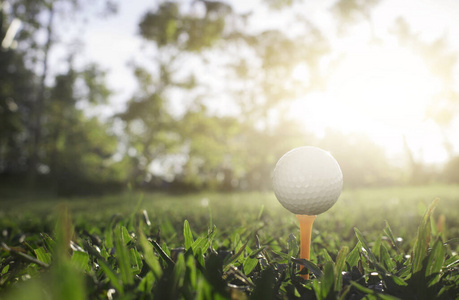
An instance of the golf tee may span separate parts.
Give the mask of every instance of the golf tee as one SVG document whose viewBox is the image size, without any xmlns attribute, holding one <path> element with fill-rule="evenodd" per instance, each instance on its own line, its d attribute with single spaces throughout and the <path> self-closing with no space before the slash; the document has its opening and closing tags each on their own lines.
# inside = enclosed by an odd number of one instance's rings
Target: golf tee
<svg viewBox="0 0 459 300">
<path fill-rule="evenodd" d="M 309 260 L 310 258 L 310 252 L 311 236 L 313 223 L 316 217 L 317 216 L 303 215 L 297 215 L 298 221 L 299 219 L 300 229 L 300 242 L 301 246 L 300 253 L 300 258 Z M 306 280 L 310 279 L 309 278 L 309 274 L 305 274 L 300 276 Z M 300 270 L 304 269 L 301 265 Z"/>
</svg>

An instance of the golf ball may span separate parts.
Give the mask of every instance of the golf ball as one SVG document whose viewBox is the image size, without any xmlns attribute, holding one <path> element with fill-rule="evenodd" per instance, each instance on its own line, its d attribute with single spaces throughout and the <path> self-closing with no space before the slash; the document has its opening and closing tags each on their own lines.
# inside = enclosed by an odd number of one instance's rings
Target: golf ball
<svg viewBox="0 0 459 300">
<path fill-rule="evenodd" d="M 304 215 L 318 215 L 330 209 L 336 202 L 342 190 L 343 184 L 343 176 L 339 165 L 331 154 L 319 148 L 310 146 L 306 146 L 293 149 L 282 156 L 277 163 L 273 173 L 273 186 L 275 194 L 280 203 L 287 209 L 293 213 Z"/>
</svg>

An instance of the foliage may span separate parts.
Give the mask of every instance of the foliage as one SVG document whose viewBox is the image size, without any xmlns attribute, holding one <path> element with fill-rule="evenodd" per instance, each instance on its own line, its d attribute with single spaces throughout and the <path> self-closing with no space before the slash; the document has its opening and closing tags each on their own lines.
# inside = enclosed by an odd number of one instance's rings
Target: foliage
<svg viewBox="0 0 459 300">
<path fill-rule="evenodd" d="M 103 83 L 104 73 L 92 64 L 82 71 L 75 71 L 70 60 L 68 72 L 57 75 L 55 84 L 49 91 L 49 101 L 45 107 L 48 115 L 46 121 L 42 124 L 45 131 L 46 140 L 43 141 L 44 154 L 41 158 L 42 164 L 50 167 L 43 173 L 48 174 L 58 193 L 64 195 L 90 193 L 95 186 L 111 182 L 120 182 L 124 177 L 116 167 L 112 157 L 117 147 L 117 141 L 114 135 L 109 133 L 109 124 L 104 124 L 95 117 L 88 117 L 77 107 L 82 101 L 93 105 L 105 101 L 110 93 Z M 85 190 L 80 189 L 82 185 L 86 185 Z"/>
<path fill-rule="evenodd" d="M 191 10 L 196 6 L 204 9 L 204 14 L 183 14 L 179 12 L 181 8 L 179 4 L 174 2 L 167 2 L 160 4 L 158 8 L 154 11 L 146 13 L 139 25 L 141 34 L 144 38 L 154 41 L 159 48 L 170 45 L 176 46 L 183 51 L 198 52 L 210 47 L 222 38 L 225 25 L 225 17 L 231 14 L 232 10 L 231 6 L 222 1 L 205 1 L 201 0 L 193 2 Z"/>
<path fill-rule="evenodd" d="M 183 118 L 183 123 L 188 125 L 182 129 L 182 138 L 188 147 L 188 153 L 189 157 L 184 166 L 181 180 L 188 184 L 201 188 L 203 187 L 212 188 L 220 187 L 226 190 L 230 190 L 235 187 L 234 178 L 240 177 L 241 167 L 240 155 L 233 154 L 241 152 L 238 148 L 238 139 L 241 134 L 241 130 L 240 125 L 236 119 L 231 117 L 224 117 L 208 116 L 203 106 L 201 111 L 188 111 Z"/>
<path fill-rule="evenodd" d="M 371 10 L 381 2 L 381 0 L 360 1 L 358 0 L 340 0 L 335 3 L 332 9 L 335 15 L 340 19 L 342 24 L 347 25 L 357 23 L 360 19 L 364 19 L 366 21 L 371 21 Z"/>
<path fill-rule="evenodd" d="M 125 112 L 118 115 L 126 124 L 126 130 L 128 141 L 127 145 L 128 149 L 132 149 L 130 154 L 132 165 L 132 170 L 129 175 L 130 180 L 136 183 L 144 181 L 150 172 L 149 168 L 153 160 L 159 160 L 167 154 L 171 154 L 176 146 L 178 138 L 177 129 L 177 125 L 172 118 L 171 114 L 167 111 L 164 96 L 161 88 L 155 89 L 155 85 L 162 85 L 162 83 L 154 81 L 153 77 L 144 69 L 139 67 L 135 69 L 135 73 L 141 87 L 140 91 L 128 102 L 128 106 Z M 159 80 L 167 80 L 167 69 L 162 69 L 162 74 Z"/>
<path fill-rule="evenodd" d="M 6 49 L 2 47 L 0 51 L 0 172 L 9 174 L 25 170 L 26 168 L 24 160 L 28 149 L 24 145 L 24 137 L 22 136 L 27 127 L 28 115 L 31 109 L 31 100 L 33 93 L 33 83 L 36 79 L 33 73 L 25 67 L 24 58 L 24 54 L 10 48 Z M 10 20 L 2 9 L 0 12 L 0 40 L 3 40 L 9 27 Z"/>
<path fill-rule="evenodd" d="M 170 98 L 169 93 L 179 88 L 190 94 L 197 84 L 193 71 L 183 66 L 183 61 L 192 57 L 201 57 L 204 51 L 213 47 L 222 39 L 227 20 L 232 14 L 231 6 L 225 3 L 216 1 L 195 1 L 187 8 L 183 5 L 173 2 L 164 2 L 145 14 L 139 24 L 140 33 L 143 39 L 155 45 L 157 50 L 153 57 L 155 64 L 152 71 L 141 65 L 134 65 L 134 72 L 138 82 L 139 90 L 129 101 L 126 111 L 117 116 L 126 124 L 127 149 L 132 153 L 131 158 L 132 165 L 129 178 L 132 183 L 138 184 L 151 179 L 152 165 L 156 163 L 162 165 L 162 176 L 173 177 L 178 175 L 185 184 L 200 188 L 203 184 L 214 185 L 206 180 L 214 175 L 213 171 L 215 163 L 209 162 L 209 156 L 219 157 L 219 153 L 211 154 L 209 150 L 205 156 L 203 152 L 194 150 L 207 144 L 197 145 L 200 141 L 200 134 L 206 131 L 221 130 L 226 125 L 218 122 L 218 118 L 210 118 L 203 123 L 194 124 L 194 120 L 201 120 L 209 116 L 196 110 L 188 112 L 181 118 L 174 117 L 170 110 Z M 190 160 L 186 166 L 167 166 L 168 158 L 175 156 L 188 156 Z M 190 131 L 190 128 L 201 128 L 204 124 L 207 128 L 201 132 Z M 197 166 L 204 157 L 206 169 Z M 177 174 L 176 168 L 187 170 L 181 174 Z M 217 127 L 211 128 L 211 124 Z"/>
<path fill-rule="evenodd" d="M 339 132 L 328 130 L 325 134 L 324 138 L 318 142 L 318 146 L 329 151 L 339 162 L 341 168 L 344 175 L 344 180 L 347 186 L 352 187 L 359 186 L 390 185 L 403 182 L 402 172 L 395 167 L 390 165 L 382 148 L 376 144 L 366 136 L 357 134 L 343 134 Z"/>
<path fill-rule="evenodd" d="M 65 16 L 67 12 L 80 9 L 82 4 L 76 0 L 62 1 L 10 1 L 7 6 L 2 3 L 1 20 L 1 40 L 11 23 L 17 21 L 21 22 L 21 29 L 16 37 L 15 46 L 0 50 L 0 59 L 2 63 L 0 69 L 0 120 L 0 173 L 22 178 L 20 184 L 25 184 L 27 178 L 32 186 L 37 184 L 36 174 L 40 175 L 40 184 L 46 182 L 47 187 L 52 186 L 56 192 L 66 194 L 80 192 L 86 193 L 96 185 L 116 181 L 121 181 L 120 170 L 113 167 L 115 163 L 109 160 L 117 149 L 117 140 L 108 131 L 110 124 L 87 116 L 78 106 L 86 105 L 92 107 L 107 102 L 111 94 L 105 85 L 105 72 L 93 64 L 76 69 L 73 62 L 75 54 L 73 49 L 69 55 L 66 72 L 49 71 L 48 56 L 53 47 L 57 45 L 58 28 L 54 22 L 56 16 Z M 82 182 L 93 184 L 91 188 L 81 191 Z M 65 70 L 65 62 L 60 66 Z"/>
<path fill-rule="evenodd" d="M 459 157 L 457 156 L 452 158 L 451 159 L 445 166 L 443 173 L 444 178 L 446 182 L 453 183 L 459 183 Z"/>
<path fill-rule="evenodd" d="M 303 63 L 312 69 L 312 79 L 306 89 L 320 88 L 322 76 L 317 68 L 319 58 L 328 51 L 327 43 L 315 26 L 302 19 L 308 30 L 293 38 L 280 30 L 269 30 L 259 33 L 251 33 L 246 24 L 246 16 L 235 11 L 225 2 L 196 1 L 191 4 L 168 2 L 159 5 L 144 15 L 139 25 L 142 38 L 156 47 L 152 52 L 155 65 L 151 69 L 135 66 L 134 71 L 138 80 L 139 92 L 129 101 L 127 111 L 118 115 L 126 123 L 128 147 L 133 152 L 131 181 L 137 184 L 150 178 L 152 165 L 162 164 L 165 175 L 194 188 L 247 189 L 265 189 L 274 163 L 289 148 L 301 145 L 311 137 L 304 131 L 294 127 L 299 125 L 287 118 L 280 106 L 303 92 L 301 81 L 291 78 L 296 64 Z M 232 62 L 215 61 L 221 68 L 223 75 L 222 80 L 230 80 L 237 83 L 236 88 L 231 85 L 223 91 L 202 91 L 207 85 L 204 77 L 192 68 L 185 66 L 182 62 L 195 62 L 201 69 L 212 71 L 215 55 L 224 57 L 231 54 Z M 213 93 L 224 93 L 240 114 L 216 114 L 211 108 L 217 100 Z M 180 115 L 172 117 L 168 108 L 171 101 L 169 94 L 180 89 L 186 96 L 183 102 L 190 103 Z M 170 171 L 165 165 L 170 157 L 180 157 Z M 156 112 L 148 110 L 154 107 Z"/>
<path fill-rule="evenodd" d="M 267 19 L 277 20 L 274 26 L 255 26 L 252 12 L 241 12 L 228 1 L 159 1 L 138 20 L 138 33 L 144 44 L 132 60 L 131 66 L 137 83 L 137 89 L 126 101 L 126 108 L 103 120 L 94 116 L 103 104 L 110 104 L 113 94 L 107 87 L 105 81 L 106 72 L 94 64 L 82 65 L 76 63 L 81 57 L 78 49 L 63 45 L 59 39 L 65 34 L 58 20 L 86 16 L 83 10 L 90 4 L 80 0 L 2 1 L 0 17 L 0 40 L 4 37 L 10 24 L 18 20 L 23 24 L 10 48 L 0 50 L 0 174 L 12 182 L 19 178 L 30 183 L 45 183 L 59 193 L 68 195 L 102 191 L 131 184 L 135 187 L 170 189 L 263 190 L 269 189 L 272 169 L 281 155 L 292 148 L 308 144 L 320 146 L 333 153 L 340 163 L 348 186 L 388 185 L 404 181 L 404 171 L 391 165 L 382 149 L 363 136 L 326 132 L 323 138 L 312 135 L 303 123 L 290 119 L 291 104 L 308 94 L 325 91 L 343 55 L 335 51 L 331 36 L 345 31 L 360 22 L 368 23 L 371 35 L 376 35 L 372 22 L 374 9 L 383 1 L 338 0 L 332 4 L 329 11 L 334 20 L 331 35 L 322 29 L 321 21 L 299 11 L 302 0 L 263 0 L 259 8 L 266 11 Z M 432 74 L 442 82 L 442 91 L 427 117 L 437 122 L 445 131 L 457 114 L 457 105 L 453 71 L 458 56 L 450 49 L 446 36 L 426 42 L 400 18 L 391 33 L 405 47 L 422 58 Z M 434 172 L 424 172 L 422 164 L 411 159 L 411 183 L 424 183 L 438 178 Z M 57 67 L 50 60 L 60 45 L 66 60 Z M 441 180 L 454 181 L 454 162 L 453 158 Z M 113 1 L 98 1 L 105 4 L 105 12 L 115 13 Z M 371 36 L 368 41 L 378 48 L 377 37 Z M 453 145 L 445 140 L 452 159 Z"/>
<path fill-rule="evenodd" d="M 8 228 L 3 218 L 2 250 L 0 254 L 0 294 L 7 299 L 44 299 L 50 295 L 54 298 L 93 299 L 111 298 L 136 299 L 296 299 L 300 298 L 325 299 L 453 299 L 459 294 L 458 247 L 457 239 L 447 240 L 444 221 L 437 223 L 433 213 L 438 201 L 434 201 L 426 210 L 416 231 L 409 233 L 410 238 L 405 241 L 398 237 L 397 226 L 367 224 L 354 229 L 350 237 L 343 234 L 349 228 L 341 229 L 341 237 L 335 236 L 332 219 L 337 215 L 363 209 L 358 204 L 346 210 L 347 204 L 320 216 L 314 234 L 311 261 L 296 259 L 299 249 L 299 242 L 295 235 L 298 229 L 293 217 L 284 210 L 276 212 L 267 196 L 245 195 L 238 201 L 232 196 L 219 194 L 210 203 L 192 195 L 182 196 L 180 210 L 172 199 L 159 199 L 159 204 L 145 200 L 134 205 L 125 198 L 118 198 L 119 204 L 136 207 L 131 212 L 111 217 L 100 211 L 100 220 L 91 212 L 78 213 L 77 202 L 72 202 L 71 207 L 77 217 L 73 226 L 67 210 L 62 207 L 54 230 L 34 226 L 29 222 L 22 225 L 16 219 Z M 405 201 L 412 211 L 422 191 L 411 189 Z M 311 280 L 304 281 L 298 274 L 298 265 L 303 265 L 311 274 Z M 408 211 L 400 213 L 402 205 L 395 205 L 389 209 L 401 218 L 393 223 L 399 224 Z M 27 236 L 16 237 L 17 226 L 29 225 Z M 105 199 L 100 205 L 113 204 L 109 209 L 115 212 L 123 207 Z M 363 206 L 373 192 L 368 192 L 358 200 Z M 139 209 L 150 206 L 162 207 L 162 211 Z M 205 209 L 208 204 L 219 210 L 212 212 Z M 266 208 L 256 213 L 261 203 L 266 203 Z M 240 211 L 239 217 L 234 213 L 228 216 L 228 210 Z M 458 193 L 448 186 L 444 191 Z M 381 196 L 377 190 L 372 190 L 376 196 Z M 376 207 L 386 206 L 383 201 Z M 454 233 L 459 233 L 456 223 Z M 451 226 L 447 233 L 454 232 Z"/>
</svg>

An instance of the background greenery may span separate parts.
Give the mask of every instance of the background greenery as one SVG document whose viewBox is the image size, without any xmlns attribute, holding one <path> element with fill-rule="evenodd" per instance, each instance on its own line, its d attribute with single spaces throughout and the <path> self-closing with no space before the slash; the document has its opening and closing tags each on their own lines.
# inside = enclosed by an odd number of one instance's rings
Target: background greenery
<svg viewBox="0 0 459 300">
<path fill-rule="evenodd" d="M 137 188 L 180 191 L 209 189 L 230 190 L 266 190 L 270 185 L 270 173 L 277 159 L 291 148 L 302 145 L 317 145 L 333 153 L 342 166 L 347 186 L 377 186 L 409 183 L 458 182 L 458 158 L 450 151 L 450 160 L 444 168 L 434 168 L 416 160 L 408 147 L 405 153 L 407 164 L 397 166 L 390 162 L 382 149 L 365 136 L 328 131 L 323 137 L 317 137 L 296 121 L 287 118 L 286 107 L 299 96 L 326 89 L 329 71 L 322 71 L 316 66 L 333 52 L 330 43 L 307 16 L 295 14 L 293 6 L 296 1 L 263 1 L 259 4 L 273 19 L 281 14 L 295 16 L 291 21 L 304 26 L 293 33 L 281 28 L 270 28 L 257 31 L 250 26 L 251 14 L 238 13 L 229 2 L 211 1 L 177 2 L 159 1 L 138 20 L 138 32 L 145 45 L 142 55 L 149 57 L 149 61 L 130 64 L 137 81 L 137 88 L 122 111 L 111 110 L 111 116 L 103 118 L 90 112 L 110 105 L 114 93 L 107 88 L 106 73 L 96 63 L 78 64 L 79 51 L 85 44 L 75 32 L 75 43 L 63 44 L 60 39 L 65 33 L 59 27 L 62 19 L 92 18 L 85 12 L 91 4 L 76 0 L 49 0 L 37 1 L 11 0 L 1 2 L 0 21 L 0 39 L 4 39 L 11 24 L 19 20 L 22 25 L 11 43 L 0 51 L 0 175 L 2 184 L 46 190 L 62 195 L 91 194 L 124 189 L 128 183 Z M 423 43 L 401 18 L 394 25 L 393 36 L 408 42 L 442 82 L 450 82 L 455 54 L 449 50 L 447 38 L 440 37 L 429 44 Z M 329 13 L 335 15 L 337 30 L 345 35 L 345 29 L 367 22 L 371 12 L 381 1 L 340 0 L 331 7 Z M 442 94 L 449 95 L 450 106 L 427 117 L 437 122 L 446 130 L 457 112 L 454 108 L 454 86 Z M 210 76 L 216 70 L 228 84 L 224 85 L 224 95 L 216 95 Z M 97 2 L 101 14 L 108 18 L 116 14 L 117 3 L 112 1 Z M 293 69 L 299 64 L 305 66 L 312 80 L 306 83 L 292 76 Z M 217 114 L 212 107 L 217 101 L 226 101 L 239 113 Z M 65 51 L 67 59 L 60 62 L 58 68 L 50 62 L 53 51 Z M 173 108 L 172 97 L 178 93 L 184 95 L 179 114 Z M 451 150 L 451 144 L 445 138 L 445 147 Z"/>
</svg>

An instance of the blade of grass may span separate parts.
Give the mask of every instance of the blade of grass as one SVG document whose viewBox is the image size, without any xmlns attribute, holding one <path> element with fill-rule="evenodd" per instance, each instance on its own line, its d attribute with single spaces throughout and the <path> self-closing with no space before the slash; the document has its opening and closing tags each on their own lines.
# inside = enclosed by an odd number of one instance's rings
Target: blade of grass
<svg viewBox="0 0 459 300">
<path fill-rule="evenodd" d="M 381 240 L 381 236 L 379 236 L 375 242 L 374 242 L 372 247 L 372 251 L 376 258 L 379 258 L 380 256 Z"/>
<path fill-rule="evenodd" d="M 88 265 L 90 258 L 88 254 L 88 253 L 83 252 L 79 251 L 74 251 L 72 257 L 71 256 L 71 261 L 78 270 L 83 271 L 89 271 L 90 269 Z"/>
<path fill-rule="evenodd" d="M 116 259 L 117 259 L 123 284 L 128 285 L 132 285 L 134 281 L 133 274 L 131 270 L 130 263 L 129 251 L 125 245 L 126 244 L 123 238 L 123 234 L 122 233 L 124 226 L 117 225 L 115 229 L 114 240 L 115 247 L 116 251 Z"/>
<path fill-rule="evenodd" d="M 292 234 L 290 234 L 288 240 L 288 253 L 289 257 L 297 257 L 299 253 L 299 248 L 298 243 L 296 237 Z"/>
<path fill-rule="evenodd" d="M 316 293 L 317 299 L 323 300 L 337 298 L 334 294 L 334 290 L 335 290 L 334 286 L 335 282 L 334 265 L 333 262 L 326 262 L 324 268 L 323 276 L 321 276 L 320 282 L 318 286 L 316 285 L 314 289 Z"/>
<path fill-rule="evenodd" d="M 301 265 L 309 270 L 318 278 L 320 278 L 323 274 L 322 272 L 315 264 L 308 260 L 304 259 L 299 259 L 292 257 L 291 260 L 296 263 L 300 265 Z"/>
<path fill-rule="evenodd" d="M 398 300 L 400 299 L 389 295 L 384 295 L 376 292 L 357 283 L 358 282 L 351 281 L 351 285 L 355 287 L 358 290 L 366 294 L 372 295 L 376 296 L 376 299 L 387 300 Z"/>
<path fill-rule="evenodd" d="M 257 220 L 260 220 L 262 216 L 264 209 L 264 205 L 261 205 L 260 210 L 257 217 Z"/>
<path fill-rule="evenodd" d="M 362 250 L 362 255 L 368 259 L 378 271 L 385 273 L 387 272 L 387 271 L 383 265 L 379 263 L 379 262 L 370 248 L 369 245 L 361 232 L 356 228 L 354 228 L 354 230 L 359 241 L 365 251 L 364 253 Z"/>
<path fill-rule="evenodd" d="M 159 280 L 162 274 L 162 269 L 157 257 L 156 256 L 153 251 L 153 245 L 149 242 L 145 236 L 145 235 L 142 230 L 139 229 L 138 236 L 139 234 L 139 242 L 142 248 L 144 256 L 145 261 L 150 268 L 153 273 L 154 277 L 158 280 Z"/>
<path fill-rule="evenodd" d="M 55 248 L 56 242 L 46 233 L 41 233 L 40 235 L 43 240 L 44 243 L 46 247 L 50 253 L 54 253 L 53 252 Z"/>
<path fill-rule="evenodd" d="M 442 240 L 437 240 L 432 248 L 427 261 L 426 274 L 426 276 L 431 276 L 429 275 L 440 273 L 441 270 L 444 262 L 445 254 L 445 249 L 441 241 Z"/>
<path fill-rule="evenodd" d="M 324 264 L 328 262 L 333 262 L 333 260 L 328 252 L 325 248 L 322 248 L 318 256 L 318 257 L 322 257 L 323 259 L 323 261 L 319 261 Z"/>
<path fill-rule="evenodd" d="M 52 296 L 49 298 L 54 299 L 82 300 L 86 299 L 86 290 L 84 274 L 67 258 L 66 259 L 60 258 L 62 259 L 57 260 L 51 269 L 52 282 L 57 283 L 52 285 L 51 288 Z"/>
<path fill-rule="evenodd" d="M 245 275 L 249 275 L 252 271 L 257 265 L 258 263 L 258 259 L 256 258 L 251 258 L 250 256 L 246 258 L 243 263 L 244 273 Z"/>
<path fill-rule="evenodd" d="M 357 242 L 356 246 L 354 248 L 347 256 L 346 261 L 350 268 L 351 267 L 357 266 L 358 261 L 360 257 L 359 255 L 359 251 L 361 247 L 360 242 Z"/>
<path fill-rule="evenodd" d="M 137 290 L 144 293 L 146 299 L 147 298 L 146 295 L 150 294 L 154 284 L 155 280 L 155 278 L 152 271 L 150 271 L 144 276 L 137 287 Z"/>
<path fill-rule="evenodd" d="M 128 245 L 132 240 L 132 238 L 128 231 L 126 227 L 122 226 L 121 227 L 121 235 L 122 233 L 121 237 L 124 244 L 124 245 Z"/>
<path fill-rule="evenodd" d="M 176 263 L 174 267 L 173 274 L 172 278 L 173 278 L 172 288 L 176 290 L 180 290 L 178 289 L 183 288 L 185 277 L 186 268 L 185 259 L 183 253 L 179 253 Z"/>
<path fill-rule="evenodd" d="M 264 246 L 250 253 L 250 257 L 253 258 L 257 257 L 256 256 L 267 248 L 267 246 Z"/>
<path fill-rule="evenodd" d="M 130 258 L 131 268 L 133 273 L 137 275 L 141 272 L 143 265 L 140 255 L 135 247 L 132 247 L 129 251 Z M 136 267 L 131 267 L 133 266 L 135 266 Z"/>
<path fill-rule="evenodd" d="M 344 268 L 346 260 L 346 257 L 349 251 L 349 247 L 343 246 L 345 247 L 342 247 L 338 254 L 336 261 L 335 268 L 335 291 L 339 291 L 341 290 L 342 282 L 342 272 Z"/>
<path fill-rule="evenodd" d="M 113 270 L 102 260 L 98 260 L 99 265 L 101 269 L 106 276 L 109 280 L 114 288 L 122 295 L 124 294 L 124 291 L 123 286 L 120 282 L 117 276 Z"/>
<path fill-rule="evenodd" d="M 49 265 L 29 255 L 16 250 L 9 247 L 4 243 L 2 243 L 2 246 L 3 250 L 10 252 L 10 253 L 24 261 L 28 262 L 33 263 L 44 268 L 48 268 L 50 266 Z"/>
<path fill-rule="evenodd" d="M 43 262 L 48 265 L 51 264 L 51 254 L 47 252 L 46 251 L 43 247 L 40 247 L 36 249 L 35 248 L 34 252 L 38 260 L 42 261 Z"/>
<path fill-rule="evenodd" d="M 358 228 L 354 227 L 354 230 L 356 235 L 362 246 L 366 251 L 369 258 L 372 263 L 378 262 L 375 256 L 372 251 L 363 235 Z"/>
<path fill-rule="evenodd" d="M 192 233 L 190 228 L 189 223 L 186 219 L 184 222 L 184 239 L 185 249 L 188 250 L 194 242 Z"/>
<path fill-rule="evenodd" d="M 151 242 L 153 246 L 160 256 L 166 263 L 168 266 L 169 267 L 173 267 L 175 263 L 173 261 L 164 251 L 161 247 L 156 241 L 153 241 Z"/>
<path fill-rule="evenodd" d="M 249 238 L 244 245 L 240 247 L 237 253 L 236 253 L 228 259 L 229 260 L 224 263 L 225 266 L 224 271 L 228 271 L 226 270 L 228 269 L 230 264 L 234 262 L 243 252 L 251 239 L 252 238 Z"/>
<path fill-rule="evenodd" d="M 201 248 L 203 253 L 206 252 L 209 246 L 209 239 L 205 236 L 200 236 L 191 244 L 191 248 L 194 253 L 195 253 L 198 248 Z"/>
<path fill-rule="evenodd" d="M 396 265 L 390 256 L 388 251 L 387 248 L 383 245 L 381 245 L 380 252 L 380 260 L 386 269 L 390 272 L 392 272 L 396 266 Z"/>
<path fill-rule="evenodd" d="M 398 247 L 394 237 L 393 233 L 389 224 L 387 220 L 385 221 L 386 225 L 385 229 L 383 230 L 387 237 L 388 237 L 392 244 L 397 250 L 398 252 Z"/>
<path fill-rule="evenodd" d="M 416 273 L 422 269 L 422 263 L 427 254 L 427 250 L 430 242 L 431 233 L 430 218 L 435 208 L 438 204 L 439 199 L 437 197 L 430 205 L 426 211 L 422 219 L 418 228 L 417 235 L 413 250 L 413 254 L 412 273 Z"/>
</svg>

